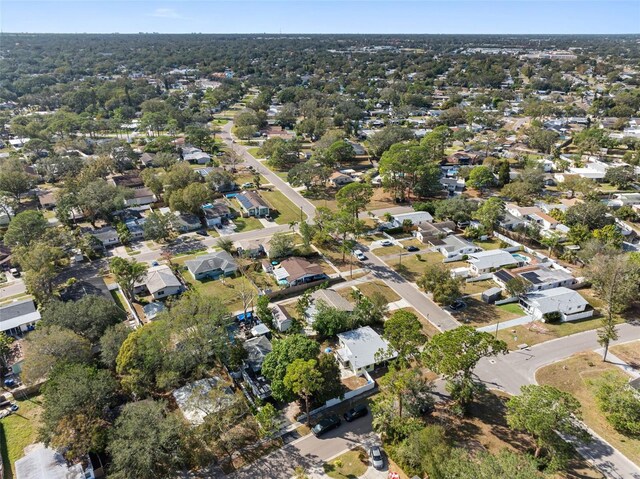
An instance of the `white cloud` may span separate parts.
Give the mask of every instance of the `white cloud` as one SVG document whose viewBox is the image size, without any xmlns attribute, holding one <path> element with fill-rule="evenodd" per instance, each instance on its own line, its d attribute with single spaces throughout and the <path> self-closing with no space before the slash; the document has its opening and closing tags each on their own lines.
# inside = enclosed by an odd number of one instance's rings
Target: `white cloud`
<svg viewBox="0 0 640 479">
<path fill-rule="evenodd" d="M 171 8 L 157 8 L 151 15 L 151 16 L 159 18 L 176 19 L 185 18 L 175 10 Z"/>
</svg>

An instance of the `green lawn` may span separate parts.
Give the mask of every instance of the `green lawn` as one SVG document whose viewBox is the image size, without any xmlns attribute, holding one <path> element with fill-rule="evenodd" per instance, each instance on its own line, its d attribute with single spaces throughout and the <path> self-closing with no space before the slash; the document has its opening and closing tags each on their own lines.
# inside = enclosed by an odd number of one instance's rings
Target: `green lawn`
<svg viewBox="0 0 640 479">
<path fill-rule="evenodd" d="M 380 281 L 372 281 L 356 285 L 357 289 L 366 297 L 371 297 L 374 293 L 378 293 L 385 297 L 388 302 L 394 302 L 400 300 L 400 296 L 387 285 Z M 350 288 L 341 288 L 339 291 L 340 295 L 353 302 L 351 295 L 354 289 Z"/>
<path fill-rule="evenodd" d="M 496 306 L 500 309 L 504 311 L 510 312 L 510 313 L 523 315 L 525 314 L 524 312 L 518 303 L 508 303 L 510 304 L 506 304 L 498 306 Z"/>
<path fill-rule="evenodd" d="M 213 280 L 198 281 L 193 279 L 189 272 L 185 271 L 182 276 L 191 286 L 203 295 L 217 298 L 223 302 L 230 312 L 239 311 L 243 309 L 241 297 L 241 293 L 245 291 L 249 291 L 253 292 L 254 300 L 257 295 L 257 292 L 251 283 L 245 278 L 241 276 L 236 277 Z"/>
<path fill-rule="evenodd" d="M 121 294 L 119 290 L 110 290 L 110 293 L 116 304 L 120 309 L 126 312 L 130 311 L 129 310 L 126 306 L 124 298 L 122 296 L 122 292 Z"/>
<path fill-rule="evenodd" d="M 248 153 L 254 157 L 255 158 L 259 158 L 258 150 L 259 152 L 260 148 L 258 147 L 252 147 L 247 149 Z"/>
<path fill-rule="evenodd" d="M 278 213 L 272 214 L 276 223 L 281 224 L 287 224 L 294 221 L 299 221 L 301 217 L 300 212 L 301 212 L 300 208 L 295 205 L 280 191 L 261 191 L 260 194 Z"/>
<path fill-rule="evenodd" d="M 40 426 L 40 415 L 42 411 L 42 403 L 39 395 L 26 400 L 15 400 L 20 407 L 17 412 L 7 417 L 0 420 L 0 450 L 5 468 L 5 479 L 13 479 L 15 472 L 15 461 L 23 456 L 25 447 L 37 441 L 37 433 Z"/>
<path fill-rule="evenodd" d="M 237 227 L 235 232 L 249 231 L 263 228 L 263 226 L 259 219 L 252 217 L 243 218 L 239 217 L 233 220 Z"/>
<path fill-rule="evenodd" d="M 323 465 L 324 472 L 330 477 L 334 479 L 353 479 L 363 475 L 367 471 L 368 465 L 368 457 L 366 453 L 363 449 L 358 448 L 347 452 L 339 456 L 333 460 Z"/>
<path fill-rule="evenodd" d="M 490 240 L 482 241 L 479 240 L 472 242 L 476 245 L 480 247 L 484 250 L 489 250 L 498 249 L 500 246 L 500 241 L 493 239 L 488 239 Z"/>
</svg>

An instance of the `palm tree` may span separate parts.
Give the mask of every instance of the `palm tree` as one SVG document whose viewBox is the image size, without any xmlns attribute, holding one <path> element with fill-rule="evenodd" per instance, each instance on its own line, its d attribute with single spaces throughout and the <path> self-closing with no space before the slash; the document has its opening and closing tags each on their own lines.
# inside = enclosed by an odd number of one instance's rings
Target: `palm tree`
<svg viewBox="0 0 640 479">
<path fill-rule="evenodd" d="M 226 252 L 230 254 L 232 254 L 232 253 L 234 249 L 233 241 L 231 239 L 227 238 L 221 238 L 217 241 L 216 245 Z"/>
</svg>

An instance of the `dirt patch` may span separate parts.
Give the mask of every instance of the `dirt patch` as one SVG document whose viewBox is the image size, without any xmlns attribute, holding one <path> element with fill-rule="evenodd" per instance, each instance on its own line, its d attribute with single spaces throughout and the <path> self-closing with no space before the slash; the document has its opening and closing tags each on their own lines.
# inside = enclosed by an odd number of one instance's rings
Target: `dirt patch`
<svg viewBox="0 0 640 479">
<path fill-rule="evenodd" d="M 635 369 L 640 369 L 640 340 L 620 345 L 617 345 L 610 348 L 610 352 Z"/>
<path fill-rule="evenodd" d="M 350 376 L 342 379 L 342 383 L 351 391 L 355 390 L 367 384 L 367 380 L 363 377 L 359 376 Z"/>
</svg>

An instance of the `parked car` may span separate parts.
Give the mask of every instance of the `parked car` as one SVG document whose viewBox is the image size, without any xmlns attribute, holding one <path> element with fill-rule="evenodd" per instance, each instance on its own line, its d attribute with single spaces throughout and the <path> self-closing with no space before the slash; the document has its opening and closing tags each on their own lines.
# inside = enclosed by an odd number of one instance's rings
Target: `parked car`
<svg viewBox="0 0 640 479">
<path fill-rule="evenodd" d="M 368 412 L 366 405 L 362 404 L 356 406 L 348 411 L 344 414 L 344 418 L 348 423 L 358 418 L 366 416 Z"/>
<path fill-rule="evenodd" d="M 11 268 L 9 271 L 14 278 L 20 277 L 21 275 L 20 271 L 16 268 Z"/>
<path fill-rule="evenodd" d="M 241 186 L 242 189 L 254 188 L 254 184 L 251 182 L 246 182 L 248 183 L 243 183 Z"/>
<path fill-rule="evenodd" d="M 372 446 L 369 450 L 369 455 L 371 459 L 372 464 L 374 468 L 379 470 L 384 467 L 384 461 L 381 448 L 378 446 Z"/>
<path fill-rule="evenodd" d="M 455 300 L 449 307 L 450 309 L 454 311 L 458 311 L 463 309 L 466 307 L 466 303 L 465 302 L 460 300 Z"/>
<path fill-rule="evenodd" d="M 208 233 L 206 231 L 198 230 L 200 231 L 196 231 L 196 235 L 197 234 L 201 236 L 206 236 L 204 237 L 208 236 Z"/>
<path fill-rule="evenodd" d="M 13 412 L 15 412 L 19 410 L 19 408 L 18 404 L 12 402 L 9 409 Z"/>
<path fill-rule="evenodd" d="M 407 246 L 406 249 L 407 251 L 412 252 L 416 252 L 420 250 L 418 247 L 414 246 Z"/>
<path fill-rule="evenodd" d="M 362 251 L 358 249 L 357 249 L 353 251 L 354 256 L 359 260 L 362 261 L 366 260 L 366 257 Z"/>
<path fill-rule="evenodd" d="M 393 243 L 389 240 L 382 240 L 381 242 L 380 240 L 380 245 L 383 246 L 392 246 Z"/>
<path fill-rule="evenodd" d="M 333 415 L 325 418 L 318 422 L 312 429 L 313 434 L 318 437 L 340 426 L 341 422 L 340 417 Z"/>
<path fill-rule="evenodd" d="M 271 215 L 267 215 L 263 218 L 268 221 L 273 221 L 273 219 Z"/>
</svg>

